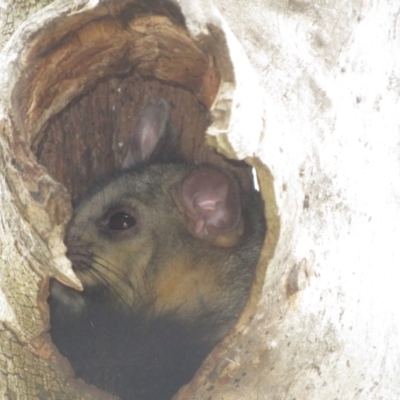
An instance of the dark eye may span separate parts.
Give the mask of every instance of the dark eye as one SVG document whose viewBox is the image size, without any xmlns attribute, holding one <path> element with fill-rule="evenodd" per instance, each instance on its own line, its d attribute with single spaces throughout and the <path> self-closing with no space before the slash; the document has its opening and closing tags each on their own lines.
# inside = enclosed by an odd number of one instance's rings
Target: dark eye
<svg viewBox="0 0 400 400">
<path fill-rule="evenodd" d="M 136 225 L 137 220 L 131 215 L 123 211 L 118 211 L 111 215 L 108 221 L 107 226 L 108 229 L 120 231 L 129 229 Z"/>
</svg>

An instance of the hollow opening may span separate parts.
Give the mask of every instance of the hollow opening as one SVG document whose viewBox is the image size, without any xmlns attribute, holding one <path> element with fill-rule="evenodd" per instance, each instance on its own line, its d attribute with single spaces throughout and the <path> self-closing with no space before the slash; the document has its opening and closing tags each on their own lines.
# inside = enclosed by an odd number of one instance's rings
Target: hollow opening
<svg viewBox="0 0 400 400">
<path fill-rule="evenodd" d="M 108 176 L 120 168 L 122 160 L 126 153 L 130 134 L 138 118 L 140 112 L 151 99 L 161 97 L 166 99 L 170 106 L 172 124 L 180 136 L 181 148 L 188 160 L 198 159 L 197 155 L 204 146 L 204 133 L 209 123 L 207 109 L 187 90 L 149 79 L 145 79 L 136 72 L 132 72 L 123 76 L 112 76 L 101 81 L 91 90 L 75 99 L 63 110 L 52 119 L 33 146 L 38 162 L 45 166 L 51 175 L 66 186 L 74 200 L 81 197 L 98 180 Z"/>
<path fill-rule="evenodd" d="M 14 102 L 18 103 L 19 114 L 16 119 L 21 131 L 30 136 L 31 148 L 39 163 L 45 166 L 52 177 L 66 186 L 73 198 L 80 195 L 98 178 L 109 174 L 118 167 L 125 152 L 129 133 L 140 111 L 149 99 L 163 96 L 170 103 L 172 123 L 181 135 L 181 149 L 188 161 L 211 162 L 231 169 L 238 175 L 245 187 L 251 187 L 251 172 L 245 163 L 227 160 L 205 142 L 205 130 L 210 123 L 208 111 L 218 92 L 221 74 L 231 80 L 232 68 L 227 57 L 221 57 L 221 42 L 216 47 L 217 34 L 195 43 L 185 28 L 183 17 L 173 3 L 152 1 L 134 2 L 125 1 L 109 7 L 99 6 L 90 12 L 69 16 L 69 21 L 49 24 L 34 40 L 27 57 L 32 68 L 27 68 L 14 90 Z"/>
<path fill-rule="evenodd" d="M 183 16 L 173 3 L 159 1 L 121 1 L 73 14 L 48 24 L 33 40 L 26 58 L 28 67 L 16 87 L 12 97 L 20 112 L 14 118 L 20 134 L 29 138 L 30 148 L 40 164 L 46 168 L 51 177 L 65 186 L 74 200 L 79 199 L 95 182 L 119 169 L 126 151 L 130 133 L 142 109 L 151 99 L 161 97 L 167 100 L 171 108 L 171 121 L 180 137 L 180 148 L 187 161 L 196 163 L 209 162 L 232 172 L 239 179 L 244 190 L 251 191 L 253 187 L 253 171 L 249 165 L 240 161 L 227 159 L 206 143 L 205 131 L 211 123 L 209 110 L 217 96 L 221 79 L 233 80 L 232 67 L 226 51 L 220 49 L 225 46 L 216 29 L 214 35 L 194 42 L 185 27 Z M 262 181 L 269 186 L 273 178 L 261 171 Z"/>
</svg>

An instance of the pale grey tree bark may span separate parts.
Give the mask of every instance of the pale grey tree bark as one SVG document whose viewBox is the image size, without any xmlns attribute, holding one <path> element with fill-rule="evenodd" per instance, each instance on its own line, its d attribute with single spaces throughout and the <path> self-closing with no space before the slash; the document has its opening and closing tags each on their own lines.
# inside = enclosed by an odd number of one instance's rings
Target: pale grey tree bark
<svg viewBox="0 0 400 400">
<path fill-rule="evenodd" d="M 194 40 L 200 42 L 211 33 L 222 33 L 233 70 L 222 68 L 221 86 L 212 109 L 213 123 L 209 129 L 210 140 L 224 154 L 246 160 L 256 168 L 270 226 L 252 299 L 236 330 L 209 358 L 194 380 L 177 395 L 177 399 L 396 399 L 400 397 L 399 369 L 400 351 L 399 274 L 400 154 L 399 126 L 400 64 L 400 6 L 393 1 L 274 1 L 178 0 Z M 58 1 L 41 10 L 37 3 L 31 11 L 20 3 L 1 3 L 0 25 L 4 46 L 0 55 L 0 222 L 0 395 L 4 398 L 99 398 L 74 380 L 67 366 L 59 367 L 47 335 L 47 279 L 50 274 L 78 286 L 63 255 L 62 233 L 70 212 L 69 195 L 36 162 L 28 144 L 51 114 L 63 108 L 73 96 L 58 97 L 50 109 L 32 117 L 32 109 L 17 108 L 24 102 L 14 96 L 25 60 L 24 45 L 32 39 L 36 30 L 63 14 L 67 22 L 73 14 L 99 12 L 99 4 L 81 0 L 72 2 Z"/>
<path fill-rule="evenodd" d="M 400 6 L 392 1 L 284 1 L 216 1 L 203 13 L 205 20 L 218 9 L 238 40 L 256 74 L 262 95 L 262 131 L 244 130 L 230 141 L 238 155 L 255 157 L 270 168 L 274 178 L 274 185 L 281 224 L 279 241 L 273 258 L 269 265 L 257 312 L 250 324 L 244 324 L 243 336 L 219 357 L 219 368 L 212 365 L 212 371 L 226 371 L 227 381 L 216 378 L 214 387 L 197 385 L 196 399 L 218 398 L 231 399 L 396 399 L 400 397 L 399 372 L 400 349 L 399 344 L 400 316 L 398 309 L 400 293 L 398 288 L 400 252 L 398 246 L 400 201 L 399 92 Z M 182 0 L 195 20 L 200 10 Z M 259 143 L 252 148 L 249 136 L 259 138 Z M 252 103 L 251 97 L 243 98 L 239 102 Z M 212 383 L 213 372 L 207 375 Z"/>
</svg>

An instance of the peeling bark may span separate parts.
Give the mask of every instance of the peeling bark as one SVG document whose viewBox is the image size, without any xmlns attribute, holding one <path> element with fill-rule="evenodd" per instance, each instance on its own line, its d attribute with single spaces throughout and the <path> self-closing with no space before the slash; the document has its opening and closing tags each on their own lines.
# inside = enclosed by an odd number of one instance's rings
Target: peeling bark
<svg viewBox="0 0 400 400">
<path fill-rule="evenodd" d="M 80 195 L 86 183 L 112 170 L 120 161 L 128 128 L 139 110 L 130 114 L 121 106 L 118 110 L 120 132 L 101 143 L 81 178 L 76 175 L 84 163 L 73 144 L 68 145 L 75 157 L 72 163 L 62 151 L 78 126 L 82 132 L 91 128 L 90 120 L 78 123 L 91 104 L 99 104 L 93 113 L 97 129 L 118 131 L 114 122 L 109 90 L 120 88 L 125 95 L 113 98 L 142 105 L 156 92 L 177 99 L 174 122 L 182 131 L 182 146 L 188 158 L 225 163 L 240 172 L 243 183 L 250 184 L 248 169 L 224 159 L 206 145 L 205 140 L 231 159 L 244 159 L 256 169 L 265 203 L 269 230 L 250 303 L 233 333 L 209 357 L 193 381 L 181 390 L 175 399 L 391 399 L 400 398 L 399 367 L 398 267 L 400 259 L 395 240 L 399 235 L 399 82 L 399 11 L 394 1 L 235 1 L 178 1 L 188 30 L 183 26 L 180 11 L 152 3 L 151 7 L 138 0 L 94 3 L 81 0 L 75 2 L 57 1 L 39 11 L 41 5 L 7 4 L 0 18 L 3 49 L 0 55 L 0 239 L 0 392 L 4 398 L 110 398 L 74 379 L 69 366 L 58 354 L 49 340 L 46 298 L 49 275 L 79 288 L 64 256 L 63 231 L 71 213 L 70 198 Z M 126 76 L 135 81 L 135 73 L 141 73 L 139 86 L 127 88 Z M 170 55 L 171 43 L 189 56 Z M 132 12 L 126 20 L 121 12 L 128 3 Z M 155 84 L 145 83 L 149 72 L 158 79 Z M 182 104 L 190 105 L 186 116 L 178 112 Z M 190 123 L 196 124 L 196 134 L 190 134 Z M 100 163 L 108 145 L 107 163 Z M 95 135 L 83 147 L 101 139 Z M 25 24 L 23 20 L 38 10 Z"/>
</svg>

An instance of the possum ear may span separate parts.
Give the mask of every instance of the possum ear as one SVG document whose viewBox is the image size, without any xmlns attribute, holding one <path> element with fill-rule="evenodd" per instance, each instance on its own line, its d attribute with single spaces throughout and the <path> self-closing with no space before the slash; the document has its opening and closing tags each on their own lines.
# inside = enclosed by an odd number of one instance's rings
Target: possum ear
<svg viewBox="0 0 400 400">
<path fill-rule="evenodd" d="M 128 147 L 128 151 L 122 164 L 122 169 L 128 169 L 136 165 L 145 161 L 148 161 L 159 142 L 165 133 L 169 116 L 169 106 L 165 99 L 161 98 L 157 98 L 148 102 L 140 114 L 137 122 L 130 136 Z"/>
<path fill-rule="evenodd" d="M 184 179 L 181 186 L 180 195 L 181 199 L 189 225 L 190 230 L 195 237 L 209 241 L 218 246 L 225 247 L 230 247 L 236 244 L 243 232 L 243 222 L 241 210 L 240 193 L 238 185 L 231 177 L 219 169 L 207 166 L 202 166 L 190 172 Z"/>
</svg>

